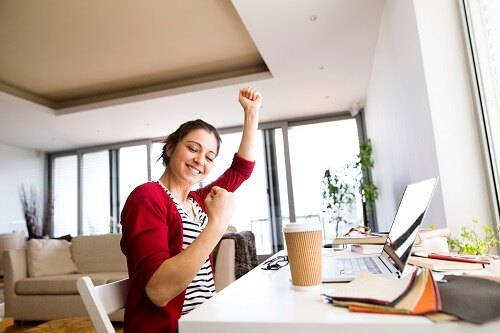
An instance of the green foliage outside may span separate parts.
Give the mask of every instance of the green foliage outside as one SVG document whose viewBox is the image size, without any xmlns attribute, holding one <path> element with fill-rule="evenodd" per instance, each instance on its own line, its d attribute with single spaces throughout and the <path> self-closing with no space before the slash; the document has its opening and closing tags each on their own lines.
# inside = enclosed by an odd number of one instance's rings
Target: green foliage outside
<svg viewBox="0 0 500 333">
<path fill-rule="evenodd" d="M 369 174 L 370 169 L 375 165 L 372 156 L 372 148 L 370 140 L 367 140 L 360 145 L 360 151 L 356 162 L 348 164 L 338 170 L 332 172 L 330 169 L 325 170 L 324 176 L 322 177 L 323 189 L 323 195 L 325 211 L 331 214 L 331 222 L 336 223 L 336 236 L 338 236 L 340 225 L 349 223 L 348 219 L 349 213 L 353 212 L 356 202 L 356 192 L 361 193 L 367 213 L 373 210 L 375 202 L 378 197 L 378 188 L 370 181 Z"/>
<path fill-rule="evenodd" d="M 463 227 L 461 229 L 461 233 L 460 238 L 448 237 L 448 244 L 451 251 L 457 250 L 459 254 L 480 255 L 484 255 L 489 253 L 496 245 L 500 243 L 500 227 L 497 226 L 497 230 L 485 225 L 481 228 L 483 231 L 483 235 L 479 235 L 475 230 L 478 224 L 477 219 L 473 219 L 473 228 Z"/>
</svg>

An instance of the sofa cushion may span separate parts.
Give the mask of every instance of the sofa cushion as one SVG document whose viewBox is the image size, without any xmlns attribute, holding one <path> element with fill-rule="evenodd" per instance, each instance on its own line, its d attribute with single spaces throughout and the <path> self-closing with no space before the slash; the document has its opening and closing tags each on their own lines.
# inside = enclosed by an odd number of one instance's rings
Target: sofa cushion
<svg viewBox="0 0 500 333">
<path fill-rule="evenodd" d="M 77 267 L 71 257 L 70 244 L 67 240 L 47 239 L 31 239 L 28 241 L 27 254 L 27 264 L 29 277 L 35 277 L 73 273 L 77 271 Z"/>
<path fill-rule="evenodd" d="M 71 274 L 39 277 L 35 278 L 26 278 L 18 281 L 15 286 L 15 293 L 21 295 L 63 295 L 78 294 L 76 282 L 81 276 L 89 276 L 95 285 L 101 285 L 107 283 L 114 282 L 128 277 L 127 272 L 104 272 L 102 273 L 78 274 Z"/>
<path fill-rule="evenodd" d="M 107 272 L 127 272 L 126 258 L 121 251 L 120 244 L 121 234 L 107 234 L 105 235 L 83 236 L 78 236 L 73 238 L 71 244 L 71 255 L 78 269 L 78 273 Z"/>
</svg>

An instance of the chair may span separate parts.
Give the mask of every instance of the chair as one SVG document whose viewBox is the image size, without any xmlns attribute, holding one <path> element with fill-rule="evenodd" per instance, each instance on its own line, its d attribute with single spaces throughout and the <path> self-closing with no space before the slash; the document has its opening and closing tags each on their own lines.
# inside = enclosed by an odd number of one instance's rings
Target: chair
<svg viewBox="0 0 500 333">
<path fill-rule="evenodd" d="M 254 234 L 250 231 L 233 232 L 232 230 L 228 230 L 214 250 L 213 255 L 215 267 L 214 276 L 216 290 L 219 292 L 228 285 L 248 272 L 258 265 Z"/>
<path fill-rule="evenodd" d="M 97 333 L 114 333 L 115 331 L 108 316 L 110 314 L 125 307 L 125 305 L 128 289 L 128 279 L 126 279 L 98 286 L 94 286 L 92 280 L 87 276 L 82 276 L 77 281 L 77 288 L 92 321 Z"/>
</svg>

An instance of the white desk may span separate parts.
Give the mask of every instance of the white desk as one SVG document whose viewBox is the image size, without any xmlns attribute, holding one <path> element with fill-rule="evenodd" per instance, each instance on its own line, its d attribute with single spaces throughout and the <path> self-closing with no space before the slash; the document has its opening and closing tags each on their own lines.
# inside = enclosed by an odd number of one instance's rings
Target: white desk
<svg viewBox="0 0 500 333">
<path fill-rule="evenodd" d="M 483 325 L 474 325 L 466 323 L 457 323 L 449 322 L 436 324 L 422 316 L 390 315 L 355 313 L 350 312 L 346 309 L 334 307 L 330 304 L 324 302 L 319 292 L 304 292 L 294 291 L 290 287 L 288 266 L 275 271 L 264 271 L 259 266 L 227 287 L 207 302 L 180 319 L 179 326 L 179 333 L 193 333 L 197 332 L 210 333 L 268 333 L 285 333 L 304 332 L 311 333 L 354 332 L 379 333 L 395 332 L 406 333 L 415 332 L 422 333 L 434 332 L 438 333 L 457 332 L 500 332 L 500 320 Z M 333 288 L 336 284 L 324 284 L 324 288 Z M 283 255 L 282 251 L 276 255 Z"/>
</svg>

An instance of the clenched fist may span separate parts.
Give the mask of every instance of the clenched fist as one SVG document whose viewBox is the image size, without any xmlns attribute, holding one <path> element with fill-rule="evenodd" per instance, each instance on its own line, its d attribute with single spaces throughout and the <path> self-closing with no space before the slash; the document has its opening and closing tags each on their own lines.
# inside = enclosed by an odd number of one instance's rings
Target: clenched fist
<svg viewBox="0 0 500 333">
<path fill-rule="evenodd" d="M 262 96 L 260 92 L 254 88 L 250 87 L 246 87 L 239 90 L 239 97 L 238 99 L 241 105 L 245 111 L 250 110 L 254 110 L 259 111 L 260 108 L 262 103 Z"/>
<path fill-rule="evenodd" d="M 223 233 L 226 230 L 234 210 L 234 194 L 218 186 L 214 186 L 209 194 L 205 200 L 205 205 L 208 218 L 208 226 L 215 228 Z"/>
</svg>

